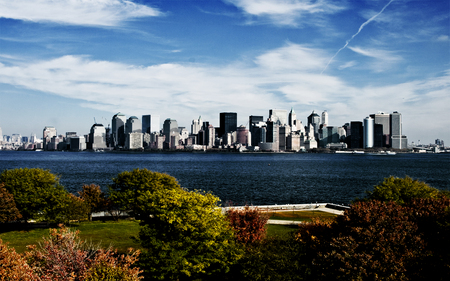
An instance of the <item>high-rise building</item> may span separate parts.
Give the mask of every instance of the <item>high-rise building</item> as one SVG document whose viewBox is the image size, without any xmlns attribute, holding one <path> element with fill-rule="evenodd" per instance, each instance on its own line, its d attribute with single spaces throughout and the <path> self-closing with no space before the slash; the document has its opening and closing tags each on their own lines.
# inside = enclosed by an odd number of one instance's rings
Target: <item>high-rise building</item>
<svg viewBox="0 0 450 281">
<path fill-rule="evenodd" d="M 252 136 L 251 141 L 251 146 L 258 146 L 259 141 L 260 142 L 265 142 L 265 137 L 263 141 L 261 138 L 261 128 L 263 125 L 263 123 L 265 127 L 264 117 L 262 116 L 255 116 L 251 115 L 250 117 L 249 115 L 249 132 L 250 132 Z"/>
<path fill-rule="evenodd" d="M 202 120 L 200 115 L 199 118 L 196 120 L 192 120 L 191 129 L 191 134 L 194 135 L 198 135 L 198 133 L 202 128 Z"/>
<path fill-rule="evenodd" d="M 350 147 L 354 149 L 357 148 L 362 148 L 363 146 L 363 123 L 360 121 L 351 121 L 350 126 L 350 132 L 351 130 L 350 139 Z"/>
<path fill-rule="evenodd" d="M 392 148 L 401 149 L 407 148 L 407 137 L 403 135 L 402 134 L 402 116 L 399 112 L 395 111 L 390 115 L 390 143 Z"/>
<path fill-rule="evenodd" d="M 177 135 L 179 134 L 178 125 L 177 121 L 173 119 L 168 118 L 164 121 L 163 128 L 163 133 L 165 136 L 165 142 L 166 144 L 170 144 L 172 134 L 173 135 Z"/>
<path fill-rule="evenodd" d="M 364 133 L 363 137 L 364 136 L 363 140 L 364 144 L 363 148 L 372 148 L 374 145 L 374 119 L 373 119 L 370 117 L 366 117 L 364 120 L 364 129 L 363 127 Z"/>
<path fill-rule="evenodd" d="M 125 144 L 125 130 L 126 116 L 120 112 L 115 115 L 114 115 L 112 119 L 112 123 L 111 146 L 114 147 L 123 147 Z"/>
<path fill-rule="evenodd" d="M 88 149 L 92 149 L 95 150 L 100 149 L 104 149 L 107 147 L 106 140 L 106 131 L 105 127 L 101 124 L 93 124 L 90 130 L 88 146 Z M 67 132 L 66 135 L 67 137 Z"/>
<path fill-rule="evenodd" d="M 159 132 L 160 130 L 160 116 L 158 115 L 143 115 L 142 118 L 142 133 L 147 133 L 149 134 L 153 132 Z"/>
<path fill-rule="evenodd" d="M 136 116 L 131 116 L 131 117 L 127 119 L 125 126 L 125 134 L 136 133 L 142 133 L 142 124 Z"/>
<path fill-rule="evenodd" d="M 236 133 L 236 142 L 245 146 L 250 145 L 251 143 L 251 134 L 250 134 L 248 129 L 244 126 L 242 125 L 238 127 Z"/>
<path fill-rule="evenodd" d="M 293 108 L 291 108 L 291 110 L 288 115 L 288 124 L 291 128 L 291 131 L 297 131 L 297 119 L 296 114 Z"/>
<path fill-rule="evenodd" d="M 231 132 L 235 132 L 237 128 L 237 113 L 231 112 L 221 112 L 219 116 L 220 118 L 220 126 L 219 130 L 218 135 L 219 138 L 223 136 L 225 134 Z"/>
<path fill-rule="evenodd" d="M 48 149 L 48 145 L 53 137 L 56 137 L 57 133 L 56 128 L 55 128 L 51 126 L 46 126 L 43 131 L 43 144 L 44 150 L 46 150 Z"/>
<path fill-rule="evenodd" d="M 322 119 L 321 121 L 322 127 L 327 127 L 329 123 L 328 122 L 328 113 L 326 110 L 322 112 Z"/>
<path fill-rule="evenodd" d="M 375 137 L 374 146 L 377 147 L 386 147 L 390 146 L 390 115 L 383 112 L 378 112 L 377 114 L 373 114 L 369 115 L 370 117 L 374 119 L 375 129 L 378 132 L 375 132 Z M 379 133 L 380 128 L 375 125 L 380 125 L 382 126 L 381 139 L 380 138 L 380 131 Z M 381 141 L 381 146 L 380 144 Z"/>
<path fill-rule="evenodd" d="M 309 115 L 307 119 L 308 119 L 308 126 L 312 125 L 314 130 L 314 137 L 316 140 L 319 139 L 320 118 L 320 117 L 314 110 L 313 110 L 311 114 Z"/>
<path fill-rule="evenodd" d="M 276 123 L 281 126 L 289 124 L 288 123 L 287 116 L 287 112 L 286 110 L 278 109 L 270 109 L 269 112 L 269 118 L 271 121 Z"/>
</svg>

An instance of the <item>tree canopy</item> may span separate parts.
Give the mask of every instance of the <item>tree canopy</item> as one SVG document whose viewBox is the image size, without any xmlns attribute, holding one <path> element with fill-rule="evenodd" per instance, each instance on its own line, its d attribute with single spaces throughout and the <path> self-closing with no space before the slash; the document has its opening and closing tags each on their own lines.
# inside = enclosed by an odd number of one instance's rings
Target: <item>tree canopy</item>
<svg viewBox="0 0 450 281">
<path fill-rule="evenodd" d="M 0 175 L 0 182 L 4 183 L 6 190 L 13 195 L 18 210 L 25 220 L 34 219 L 43 219 L 49 221 L 54 221 L 58 220 L 67 203 L 67 192 L 59 182 L 59 177 L 51 173 L 50 171 L 37 168 L 21 168 L 19 169 L 4 170 Z"/>
<path fill-rule="evenodd" d="M 437 198 L 440 192 L 438 189 L 431 187 L 424 182 L 419 181 L 411 178 L 407 176 L 404 178 L 392 177 L 385 178 L 383 182 L 375 186 L 373 191 L 367 191 L 368 198 L 373 200 L 388 201 L 393 201 L 399 204 L 404 204 L 410 202 L 414 198 Z"/>
<path fill-rule="evenodd" d="M 4 188 L 4 184 L 0 184 L 0 223 L 5 222 L 15 221 L 21 218 L 22 217 L 16 206 L 13 196 Z"/>
</svg>

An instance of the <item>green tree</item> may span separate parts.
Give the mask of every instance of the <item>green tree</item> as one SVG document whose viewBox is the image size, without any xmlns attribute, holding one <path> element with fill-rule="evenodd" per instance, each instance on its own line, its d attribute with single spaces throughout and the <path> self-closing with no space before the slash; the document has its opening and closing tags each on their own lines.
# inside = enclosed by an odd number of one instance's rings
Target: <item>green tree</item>
<svg viewBox="0 0 450 281">
<path fill-rule="evenodd" d="M 37 168 L 22 168 L 18 169 L 4 170 L 0 175 L 0 182 L 3 182 L 6 189 L 13 195 L 17 208 L 25 220 L 34 219 L 52 221 L 57 221 L 61 219 L 61 214 L 66 205 L 66 201 L 67 192 L 59 182 L 59 177 L 51 173 L 50 171 Z"/>
<path fill-rule="evenodd" d="M 76 196 L 72 194 L 67 194 L 66 199 L 66 206 L 63 211 L 62 213 L 64 220 L 65 223 L 69 223 L 69 222 L 74 220 L 78 221 L 87 220 L 89 217 L 90 212 L 91 214 L 90 207 L 90 206 L 86 203 L 84 199 Z"/>
<path fill-rule="evenodd" d="M 148 202 L 142 200 L 154 191 L 164 189 L 181 189 L 176 179 L 166 174 L 150 171 L 146 169 L 135 169 L 132 171 L 125 171 L 121 173 L 115 178 L 113 178 L 113 184 L 109 186 L 109 198 L 114 206 L 113 207 L 118 208 L 123 211 L 129 212 L 138 219 L 140 218 L 140 210 L 142 205 L 148 203 Z"/>
<path fill-rule="evenodd" d="M 191 280 L 202 279 L 209 275 L 223 274 L 229 271 L 231 266 L 241 257 L 242 251 L 235 242 L 234 233 L 221 209 L 217 204 L 219 199 L 214 195 L 197 191 L 189 191 L 181 188 L 156 190 L 139 198 L 142 203 L 140 210 L 143 219 L 141 223 L 142 227 L 139 235 L 142 245 L 146 250 L 143 254 L 144 275 L 148 278 L 153 279 L 182 280 Z"/>
<path fill-rule="evenodd" d="M 22 217 L 16 206 L 13 196 L 5 189 L 3 184 L 0 184 L 0 223 L 12 221 L 16 221 Z"/>
<path fill-rule="evenodd" d="M 418 181 L 411 178 L 407 176 L 404 178 L 392 177 L 385 178 L 383 182 L 374 187 L 373 191 L 367 191 L 368 199 L 372 200 L 389 201 L 393 201 L 401 205 L 410 202 L 414 198 L 437 198 L 441 191 L 430 186 L 424 182 Z"/>
</svg>

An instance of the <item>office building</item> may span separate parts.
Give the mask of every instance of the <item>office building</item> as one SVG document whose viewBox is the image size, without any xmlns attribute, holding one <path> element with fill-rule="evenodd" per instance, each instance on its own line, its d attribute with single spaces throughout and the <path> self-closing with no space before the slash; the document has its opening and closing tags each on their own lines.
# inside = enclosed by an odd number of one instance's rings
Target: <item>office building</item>
<svg viewBox="0 0 450 281">
<path fill-rule="evenodd" d="M 390 143 L 392 148 L 398 149 L 402 149 L 407 148 L 407 137 L 403 135 L 402 134 L 402 116 L 399 112 L 395 111 L 390 115 Z"/>
<path fill-rule="evenodd" d="M 44 150 L 50 150 L 48 146 L 48 145 L 51 141 L 53 137 L 56 137 L 57 133 L 56 128 L 55 128 L 51 126 L 46 126 L 43 131 L 43 144 Z"/>
<path fill-rule="evenodd" d="M 111 145 L 113 147 L 123 147 L 125 144 L 125 130 L 126 116 L 120 112 L 113 116 L 112 121 Z"/>
<path fill-rule="evenodd" d="M 363 147 L 366 148 L 372 148 L 374 145 L 374 119 L 370 117 L 366 117 L 364 120 L 363 131 L 364 132 L 363 136 Z"/>
<path fill-rule="evenodd" d="M 369 115 L 370 117 L 374 119 L 375 128 L 376 132 L 374 134 L 375 139 L 374 142 L 374 146 L 377 147 L 386 147 L 390 146 L 390 114 L 387 114 L 383 112 L 378 112 L 377 114 L 373 114 Z M 376 125 L 381 125 L 381 139 L 380 136 L 380 126 Z"/>
<path fill-rule="evenodd" d="M 142 133 L 147 133 L 149 134 L 153 132 L 159 132 L 160 130 L 160 116 L 158 115 L 143 115 L 142 118 Z"/>
<path fill-rule="evenodd" d="M 269 119 L 273 122 L 277 123 L 280 126 L 287 125 L 288 123 L 287 116 L 287 112 L 286 110 L 278 109 L 270 109 L 269 112 Z"/>
<path fill-rule="evenodd" d="M 90 130 L 89 137 L 89 141 L 87 146 L 89 150 L 90 149 L 96 150 L 99 149 L 104 149 L 107 147 L 106 138 L 106 131 L 105 127 L 101 124 L 93 124 Z M 66 135 L 67 137 L 67 132 Z"/>
<path fill-rule="evenodd" d="M 307 119 L 308 121 L 308 128 L 311 124 L 312 125 L 314 133 L 314 137 L 316 140 L 319 139 L 320 118 L 320 116 L 313 110 L 311 114 L 309 115 Z"/>
<path fill-rule="evenodd" d="M 328 122 L 328 113 L 326 110 L 322 112 L 322 119 L 321 121 L 322 127 L 327 127 L 329 123 Z"/>
<path fill-rule="evenodd" d="M 219 119 L 220 128 L 219 126 L 218 136 L 219 138 L 223 136 L 226 133 L 235 132 L 237 128 L 237 113 L 231 112 L 223 112 L 219 114 L 220 121 Z"/>
<path fill-rule="evenodd" d="M 203 123 L 202 122 L 201 116 L 198 116 L 200 117 L 196 120 L 192 120 L 191 129 L 191 135 L 198 135 L 198 133 L 202 128 Z"/>
<path fill-rule="evenodd" d="M 170 144 L 172 135 L 179 135 L 178 125 L 177 121 L 173 119 L 168 118 L 164 121 L 163 128 L 163 133 L 165 137 L 165 142 L 166 144 Z"/>
<path fill-rule="evenodd" d="M 362 148 L 363 146 L 363 123 L 360 121 L 351 121 L 350 126 L 350 132 L 351 130 L 350 139 L 350 148 L 356 149 L 357 148 Z"/>
<path fill-rule="evenodd" d="M 251 144 L 251 134 L 247 128 L 244 126 L 242 125 L 238 127 L 236 133 L 236 143 L 243 144 L 241 145 L 247 146 Z"/>
</svg>

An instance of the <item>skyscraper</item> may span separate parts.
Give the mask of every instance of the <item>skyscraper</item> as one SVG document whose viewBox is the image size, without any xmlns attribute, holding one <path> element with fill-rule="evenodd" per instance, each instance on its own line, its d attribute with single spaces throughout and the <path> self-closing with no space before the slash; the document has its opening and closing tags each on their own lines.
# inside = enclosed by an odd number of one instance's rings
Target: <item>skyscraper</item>
<svg viewBox="0 0 450 281">
<path fill-rule="evenodd" d="M 198 119 L 199 120 L 192 120 L 191 129 L 191 134 L 194 135 L 198 135 L 198 133 L 202 128 L 202 120 L 200 115 Z"/>
<path fill-rule="evenodd" d="M 111 146 L 114 147 L 123 147 L 125 144 L 125 128 L 126 116 L 120 112 L 113 116 L 112 121 L 112 127 Z"/>
<path fill-rule="evenodd" d="M 106 131 L 105 127 L 101 124 L 95 124 L 91 126 L 89 137 L 89 142 L 88 149 L 94 149 L 92 150 L 100 149 L 104 149 L 107 147 L 106 142 Z M 66 136 L 67 138 L 67 134 L 66 132 Z"/>
<path fill-rule="evenodd" d="M 313 110 L 311 114 L 309 115 L 307 119 L 308 119 L 308 126 L 311 125 L 313 126 L 314 130 L 314 137 L 317 141 L 319 139 L 318 134 L 320 126 L 320 116 Z"/>
<path fill-rule="evenodd" d="M 328 122 L 328 113 L 325 109 L 322 113 L 322 118 L 321 123 L 323 127 L 327 127 L 329 123 Z"/>
<path fill-rule="evenodd" d="M 48 147 L 47 145 L 52 141 L 50 140 L 54 137 L 56 137 L 57 133 L 56 128 L 55 128 L 51 126 L 46 126 L 43 130 L 43 147 L 45 151 L 46 149 L 47 151 Z"/>
<path fill-rule="evenodd" d="M 136 116 L 132 116 L 127 119 L 125 127 L 125 134 L 136 133 L 142 133 L 142 124 Z"/>
<path fill-rule="evenodd" d="M 237 128 L 237 113 L 231 112 L 221 112 L 219 118 L 220 116 L 220 126 L 219 130 L 218 135 L 219 138 L 223 136 L 225 134 L 231 132 L 235 132 Z"/>
<path fill-rule="evenodd" d="M 142 133 L 147 133 L 149 134 L 153 132 L 159 132 L 160 130 L 160 116 L 158 115 L 143 115 L 142 118 Z"/>
<path fill-rule="evenodd" d="M 177 121 L 173 119 L 168 118 L 164 121 L 163 128 L 163 133 L 165 136 L 165 142 L 166 144 L 170 144 L 171 139 L 171 135 L 177 135 L 179 134 L 178 125 Z"/>
<path fill-rule="evenodd" d="M 276 123 L 281 126 L 289 124 L 288 123 L 287 116 L 287 112 L 286 110 L 278 109 L 270 109 L 269 112 L 269 118 L 271 121 Z"/>
<path fill-rule="evenodd" d="M 399 112 L 395 111 L 390 115 L 390 143 L 392 148 L 400 149 L 407 148 L 407 137 L 402 135 L 402 116 Z"/>
<path fill-rule="evenodd" d="M 290 113 L 289 111 L 288 120 L 288 124 L 291 128 L 291 131 L 297 131 L 297 119 L 296 114 L 293 108 L 292 107 Z"/>
<path fill-rule="evenodd" d="M 373 119 L 370 117 L 366 117 L 364 120 L 364 129 L 363 127 L 364 133 L 364 139 L 363 137 L 364 144 L 363 148 L 372 148 L 374 145 L 374 119 Z"/>
<path fill-rule="evenodd" d="M 389 146 L 390 140 L 390 115 L 383 112 L 378 112 L 377 114 L 373 114 L 369 115 L 370 117 L 374 119 L 374 124 L 377 125 L 382 125 L 381 138 L 380 140 L 380 136 L 379 127 L 375 126 L 376 133 L 375 134 L 375 139 L 374 146 L 377 147 L 385 147 Z M 381 146 L 380 144 L 381 141 Z"/>
<path fill-rule="evenodd" d="M 350 136 L 350 147 L 354 149 L 357 148 L 362 148 L 363 146 L 363 123 L 359 121 L 351 121 L 350 128 L 351 133 Z"/>
</svg>

